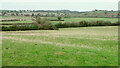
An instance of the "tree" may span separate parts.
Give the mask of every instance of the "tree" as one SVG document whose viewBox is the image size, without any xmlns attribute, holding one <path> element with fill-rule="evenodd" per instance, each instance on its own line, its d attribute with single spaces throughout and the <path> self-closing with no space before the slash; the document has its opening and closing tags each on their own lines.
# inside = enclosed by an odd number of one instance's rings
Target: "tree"
<svg viewBox="0 0 120 68">
<path fill-rule="evenodd" d="M 20 13 L 16 12 L 16 16 L 20 15 L 18 14 Z"/>
<path fill-rule="evenodd" d="M 112 15 L 112 18 L 114 18 L 114 15 Z"/>
<path fill-rule="evenodd" d="M 2 12 L 3 17 L 6 13 L 7 12 Z"/>
<path fill-rule="evenodd" d="M 89 14 L 85 13 L 84 16 L 85 14 L 85 16 Z"/>
<path fill-rule="evenodd" d="M 95 11 L 98 11 L 96 8 Z"/>
<path fill-rule="evenodd" d="M 45 18 L 41 18 L 40 16 L 36 16 L 32 18 L 34 25 L 36 25 L 38 29 L 53 30 L 57 30 L 59 29 L 55 27 L 49 20 Z"/>
<path fill-rule="evenodd" d="M 31 16 L 34 16 L 34 14 L 33 12 Z"/>
<path fill-rule="evenodd" d="M 61 20 L 62 18 L 63 17 L 58 17 L 58 20 Z"/>
<path fill-rule="evenodd" d="M 116 17 L 119 18 L 120 18 L 120 13 L 118 13 Z"/>
<path fill-rule="evenodd" d="M 107 14 L 107 11 L 105 11 L 104 14 Z"/>
<path fill-rule="evenodd" d="M 39 12 L 37 15 L 38 16 L 40 16 Z"/>
</svg>

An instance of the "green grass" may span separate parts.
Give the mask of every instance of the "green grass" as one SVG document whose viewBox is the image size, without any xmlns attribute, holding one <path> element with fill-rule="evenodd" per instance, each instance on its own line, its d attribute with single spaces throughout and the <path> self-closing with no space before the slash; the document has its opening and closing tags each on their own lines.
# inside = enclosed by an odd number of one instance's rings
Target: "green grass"
<svg viewBox="0 0 120 68">
<path fill-rule="evenodd" d="M 115 22 L 118 21 L 118 18 L 65 18 L 65 21 L 68 22 L 72 21 L 73 22 L 86 21 L 96 21 L 100 20 L 107 21 Z"/>
<path fill-rule="evenodd" d="M 32 23 L 32 21 L 11 21 L 7 22 L 2 22 L 3 24 L 6 23 Z"/>
<path fill-rule="evenodd" d="M 118 21 L 118 18 L 61 18 L 65 21 L 60 21 L 62 22 L 74 22 L 87 21 L 101 21 L 99 20 L 106 21 L 112 21 L 110 22 L 114 23 Z M 58 23 L 59 21 L 53 21 L 54 24 Z M 56 18 L 48 18 L 51 19 L 58 19 Z"/>
<path fill-rule="evenodd" d="M 113 23 L 118 21 L 118 18 L 61 18 L 64 19 L 65 21 L 62 22 L 79 22 L 79 21 L 98 21 L 98 20 L 103 20 L 103 21 L 111 21 Z M 3 16 L 2 18 L 4 19 L 11 19 L 12 18 L 14 19 L 15 18 L 15 19 L 26 19 L 26 21 L 11 21 L 11 22 L 2 22 L 2 23 L 32 23 L 31 17 L 28 16 Z M 57 17 L 45 17 L 45 18 L 48 18 L 48 19 L 57 19 Z M 54 24 L 58 23 L 59 21 L 51 21 Z M 44 18 L 44 17 L 43 17 Z"/>
<path fill-rule="evenodd" d="M 74 22 L 87 21 L 112 21 L 110 22 L 114 23 L 118 21 L 118 18 L 61 18 L 65 21 L 60 21 L 62 22 Z M 59 21 L 52 21 L 53 24 L 57 24 Z M 58 19 L 56 18 L 48 18 L 51 19 Z"/>
<path fill-rule="evenodd" d="M 117 30 L 118 31 L 117 26 L 108 26 L 106 27 L 90 27 L 72 28 L 62 28 L 59 30 L 43 30 L 25 31 L 14 31 L 2 32 L 3 36 L 2 42 L 3 58 L 3 62 L 2 60 L 3 66 L 113 66 L 118 65 L 118 34 Z"/>
<path fill-rule="evenodd" d="M 31 17 L 29 16 L 2 16 L 2 19 L 25 19 L 29 21 L 31 21 Z"/>
</svg>

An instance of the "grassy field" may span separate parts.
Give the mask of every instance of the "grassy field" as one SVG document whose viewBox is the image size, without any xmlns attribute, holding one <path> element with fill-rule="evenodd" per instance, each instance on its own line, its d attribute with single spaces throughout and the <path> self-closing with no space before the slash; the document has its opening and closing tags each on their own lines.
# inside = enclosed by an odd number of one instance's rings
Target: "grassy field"
<svg viewBox="0 0 120 68">
<path fill-rule="evenodd" d="M 62 22 L 73 22 L 86 21 L 96 21 L 100 20 L 107 21 L 111 21 L 113 23 L 118 21 L 118 18 L 62 18 L 62 19 L 66 20 Z M 28 16 L 4 16 L 1 18 L 6 19 L 12 19 L 10 18 L 15 19 L 26 19 L 26 21 L 15 21 L 5 22 L 1 22 L 4 23 L 32 23 L 32 19 L 31 21 L 32 18 Z M 60 21 L 50 21 L 54 24 L 55 24 L 59 22 Z M 49 19 L 56 19 L 58 18 L 52 17 L 46 17 Z"/>
<path fill-rule="evenodd" d="M 66 23 L 68 20 L 68 22 L 71 21 L 75 22 L 84 21 L 96 21 L 100 20 L 107 21 L 115 22 L 118 21 L 118 18 L 65 18 Z"/>
<path fill-rule="evenodd" d="M 62 28 L 59 30 L 43 30 L 25 31 L 8 31 L 2 32 L 2 43 L 3 53 L 2 60 L 3 66 L 113 66 L 118 65 L 118 27 L 116 26 L 108 26 L 106 27 L 90 27 L 72 28 Z"/>
<path fill-rule="evenodd" d="M 10 21 L 8 22 L 1 22 L 4 23 L 32 23 L 32 21 Z"/>
<path fill-rule="evenodd" d="M 2 16 L 2 19 L 22 19 L 31 20 L 31 17 L 29 16 Z"/>
</svg>

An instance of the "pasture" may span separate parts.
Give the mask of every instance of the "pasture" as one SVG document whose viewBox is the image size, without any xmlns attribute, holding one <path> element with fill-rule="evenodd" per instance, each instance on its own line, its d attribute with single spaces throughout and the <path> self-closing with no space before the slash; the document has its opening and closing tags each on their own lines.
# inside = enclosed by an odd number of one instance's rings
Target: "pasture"
<svg viewBox="0 0 120 68">
<path fill-rule="evenodd" d="M 100 20 L 105 21 L 111 21 L 113 23 L 118 21 L 118 18 L 62 18 L 64 21 L 61 22 L 73 22 L 86 21 L 96 21 Z M 10 18 L 15 19 L 25 19 L 27 21 L 16 21 L 2 22 L 3 23 L 32 23 L 32 18 L 29 16 L 3 16 L 2 19 L 12 19 Z M 47 18 L 51 20 L 53 19 L 57 19 L 57 17 L 41 17 L 43 18 Z M 51 21 L 51 23 L 55 24 L 59 22 L 60 21 Z"/>
<path fill-rule="evenodd" d="M 106 26 L 102 27 L 89 27 L 71 28 L 61 28 L 58 30 L 43 30 L 25 31 L 2 31 L 2 48 L 3 52 L 2 59 L 3 66 L 117 66 L 118 64 L 118 27 L 116 26 Z M 116 21 L 117 19 L 115 18 L 111 19 L 107 18 L 103 20 L 109 19 L 111 21 Z M 89 19 L 90 20 L 94 18 Z M 73 18 L 76 19 L 78 18 Z"/>
</svg>

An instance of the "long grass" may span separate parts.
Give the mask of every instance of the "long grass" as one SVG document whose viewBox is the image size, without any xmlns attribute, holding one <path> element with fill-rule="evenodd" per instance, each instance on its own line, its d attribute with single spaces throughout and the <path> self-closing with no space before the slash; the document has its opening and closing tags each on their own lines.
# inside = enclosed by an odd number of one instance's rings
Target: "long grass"
<svg viewBox="0 0 120 68">
<path fill-rule="evenodd" d="M 2 64 L 3 62 L 3 66 L 117 66 L 118 64 L 118 31 L 118 27 L 116 26 L 105 26 L 103 27 L 91 27 L 73 28 L 59 28 L 61 29 L 57 31 L 57 30 L 52 31 L 46 30 L 38 31 L 40 30 L 30 31 L 15 31 L 2 32 L 3 36 L 2 45 L 3 53 L 2 60 L 3 58 Z"/>
</svg>

